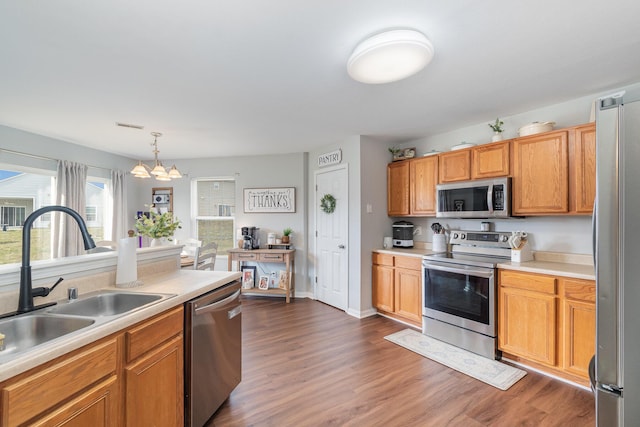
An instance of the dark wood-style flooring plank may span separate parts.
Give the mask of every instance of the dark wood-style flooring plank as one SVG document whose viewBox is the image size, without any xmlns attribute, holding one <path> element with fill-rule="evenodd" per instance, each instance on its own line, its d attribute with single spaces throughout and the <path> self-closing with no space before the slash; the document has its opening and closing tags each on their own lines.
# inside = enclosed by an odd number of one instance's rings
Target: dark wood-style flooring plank
<svg viewBox="0 0 640 427">
<path fill-rule="evenodd" d="M 480 427 L 485 426 L 594 426 L 595 422 L 594 398 L 591 392 L 536 373 L 531 372 L 507 391 L 497 389 L 384 340 L 384 336 L 405 329 L 405 325 L 377 316 L 359 320 L 331 307 L 309 299 L 297 299 L 286 305 L 280 298 L 243 297 L 243 377 L 241 383 L 209 422 L 209 426 L 221 427 L 236 426 L 450 426 Z"/>
</svg>

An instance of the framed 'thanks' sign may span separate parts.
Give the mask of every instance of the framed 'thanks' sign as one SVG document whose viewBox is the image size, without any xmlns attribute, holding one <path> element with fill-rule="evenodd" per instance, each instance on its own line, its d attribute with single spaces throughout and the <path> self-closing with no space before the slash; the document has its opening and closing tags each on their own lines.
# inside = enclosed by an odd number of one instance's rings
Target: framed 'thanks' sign
<svg viewBox="0 0 640 427">
<path fill-rule="evenodd" d="M 295 187 L 286 187 L 284 188 L 248 188 L 244 189 L 244 213 L 295 213 Z"/>
</svg>

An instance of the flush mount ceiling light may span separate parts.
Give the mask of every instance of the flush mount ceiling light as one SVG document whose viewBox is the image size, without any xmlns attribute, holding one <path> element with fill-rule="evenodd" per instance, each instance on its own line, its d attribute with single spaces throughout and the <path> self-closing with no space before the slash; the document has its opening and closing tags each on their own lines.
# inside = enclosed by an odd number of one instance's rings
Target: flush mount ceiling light
<svg viewBox="0 0 640 427">
<path fill-rule="evenodd" d="M 152 168 L 140 161 L 130 172 L 137 178 L 150 178 L 153 174 L 157 180 L 162 181 L 169 181 L 173 179 L 181 178 L 182 176 L 174 164 L 169 171 L 166 170 L 161 161 L 158 160 L 158 155 L 159 151 L 157 147 L 157 138 L 163 135 L 158 132 L 151 132 L 151 134 L 154 138 L 154 142 L 150 144 L 154 147 L 153 151 L 154 155 L 154 167 Z"/>
<path fill-rule="evenodd" d="M 420 71 L 432 60 L 434 52 L 433 46 L 426 36 L 415 30 L 402 29 L 388 31 L 377 34 L 365 40 L 358 45 L 350 57 L 347 66 L 348 73 L 355 80 L 363 83 L 372 84 L 388 83 L 406 78 Z"/>
</svg>

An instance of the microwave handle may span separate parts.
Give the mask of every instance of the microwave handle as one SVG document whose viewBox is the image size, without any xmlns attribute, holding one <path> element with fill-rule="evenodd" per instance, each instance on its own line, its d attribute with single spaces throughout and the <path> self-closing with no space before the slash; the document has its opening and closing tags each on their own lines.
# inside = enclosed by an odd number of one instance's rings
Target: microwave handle
<svg viewBox="0 0 640 427">
<path fill-rule="evenodd" d="M 487 199 L 488 211 L 492 214 L 494 210 L 493 195 L 493 184 L 489 184 L 488 187 L 487 195 Z"/>
</svg>

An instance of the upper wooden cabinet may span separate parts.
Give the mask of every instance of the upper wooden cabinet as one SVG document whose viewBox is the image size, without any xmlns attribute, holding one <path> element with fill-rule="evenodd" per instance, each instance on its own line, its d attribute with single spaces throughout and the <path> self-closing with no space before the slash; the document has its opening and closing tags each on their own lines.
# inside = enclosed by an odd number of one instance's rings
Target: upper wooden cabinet
<svg viewBox="0 0 640 427">
<path fill-rule="evenodd" d="M 595 198 L 596 174 L 596 134 L 595 123 L 591 123 L 586 125 L 576 127 L 572 136 L 570 133 L 570 193 L 571 211 L 580 214 L 591 214 L 593 210 L 593 206 Z"/>
<path fill-rule="evenodd" d="M 512 211 L 514 215 L 560 214 L 569 212 L 568 169 L 568 130 L 563 130 L 526 137 L 514 139 L 512 143 L 513 172 L 512 191 Z"/>
<path fill-rule="evenodd" d="M 439 182 L 442 183 L 463 181 L 471 179 L 471 149 L 462 149 L 454 151 L 439 154 Z"/>
<path fill-rule="evenodd" d="M 436 212 L 436 199 L 435 199 L 438 169 L 438 156 L 429 156 L 410 160 L 395 162 L 388 165 L 387 170 L 387 203 L 389 216 L 435 216 Z"/>
<path fill-rule="evenodd" d="M 472 179 L 480 179 L 504 176 L 510 175 L 510 141 L 502 141 L 478 146 L 471 149 L 471 171 Z"/>
<path fill-rule="evenodd" d="M 388 164 L 387 169 L 387 204 L 389 216 L 404 216 L 409 215 L 409 193 L 410 189 L 409 182 L 409 161 L 401 161 Z"/>
<path fill-rule="evenodd" d="M 424 157 L 410 161 L 410 214 L 415 215 L 428 215 L 435 216 L 436 212 L 436 186 L 438 178 L 438 160 L 437 156 L 433 155 L 432 156 Z"/>
<path fill-rule="evenodd" d="M 445 153 L 439 154 L 439 182 L 442 183 L 507 176 L 510 174 L 510 141 L 500 141 L 500 142 L 485 144 L 467 149 L 463 149 Z"/>
</svg>

